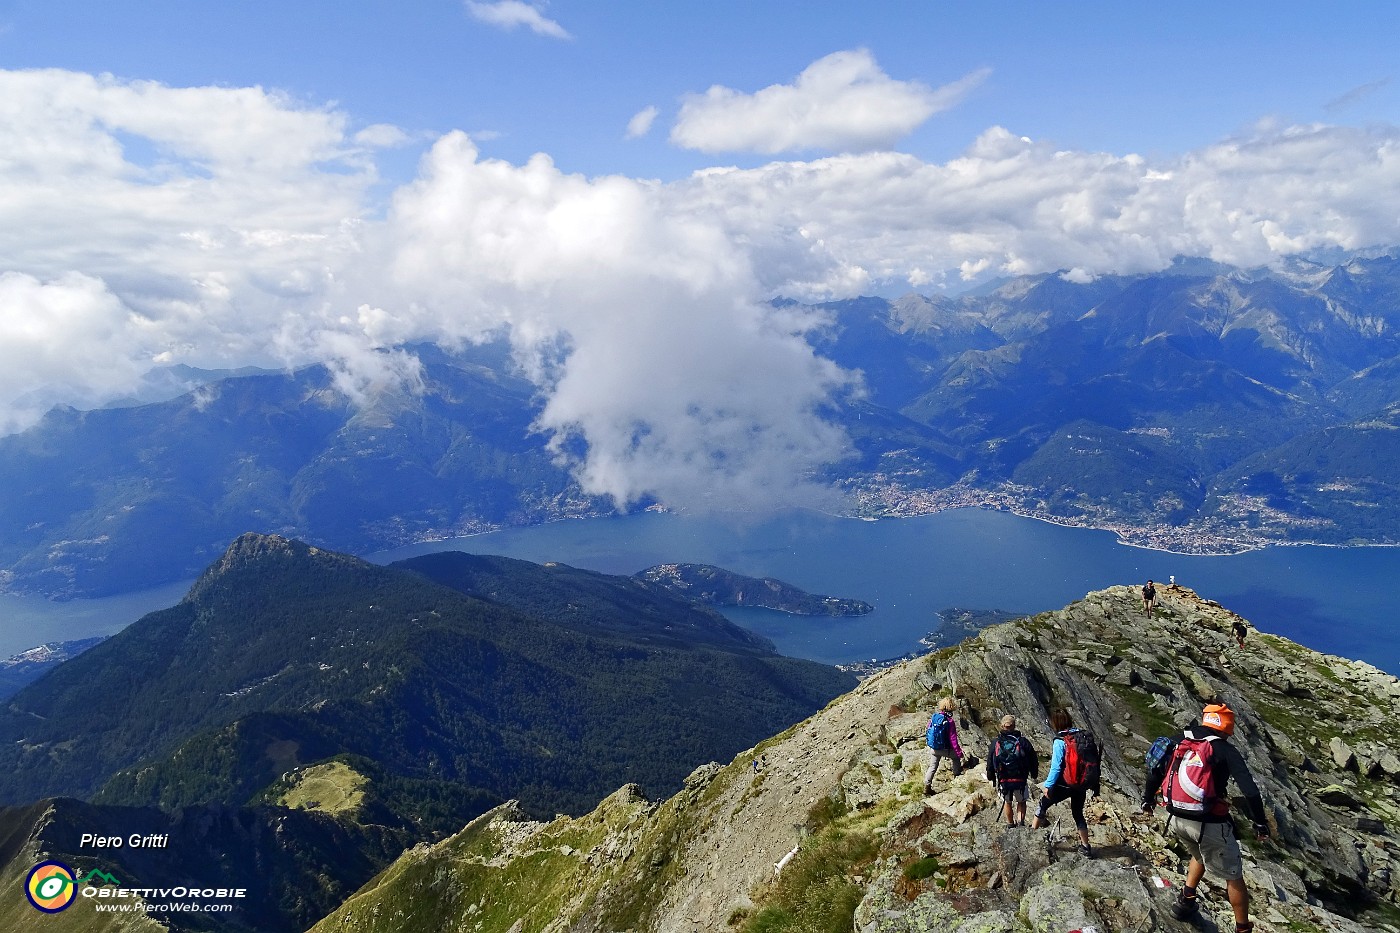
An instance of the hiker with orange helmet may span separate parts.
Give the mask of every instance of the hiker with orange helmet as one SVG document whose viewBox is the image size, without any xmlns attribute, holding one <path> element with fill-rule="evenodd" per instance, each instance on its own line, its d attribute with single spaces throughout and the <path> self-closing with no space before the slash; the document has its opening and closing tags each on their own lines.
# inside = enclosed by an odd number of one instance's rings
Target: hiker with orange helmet
<svg viewBox="0 0 1400 933">
<path fill-rule="evenodd" d="M 1236 921 L 1236 933 L 1251 933 L 1253 926 L 1248 917 L 1249 897 L 1243 878 L 1241 854 L 1231 815 L 1227 784 L 1232 778 L 1245 799 L 1256 836 L 1263 842 L 1270 834 L 1260 793 L 1241 753 L 1229 741 L 1235 730 L 1235 713 L 1225 704 L 1206 704 L 1199 725 L 1193 723 L 1174 739 L 1174 746 L 1148 774 L 1142 809 L 1150 813 L 1159 800 L 1169 812 L 1168 826 L 1183 843 L 1191 856 L 1184 889 L 1173 911 L 1178 919 L 1186 919 L 1198 911 L 1197 889 L 1207 869 L 1226 883 L 1227 893 Z"/>
</svg>

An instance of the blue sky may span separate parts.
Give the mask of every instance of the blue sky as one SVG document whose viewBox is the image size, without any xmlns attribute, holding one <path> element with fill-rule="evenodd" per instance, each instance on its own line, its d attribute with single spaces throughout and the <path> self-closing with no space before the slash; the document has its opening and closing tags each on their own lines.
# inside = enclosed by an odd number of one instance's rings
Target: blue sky
<svg viewBox="0 0 1400 933">
<path fill-rule="evenodd" d="M 867 48 L 890 77 L 938 87 L 980 69 L 991 69 L 985 83 L 953 110 L 937 115 L 898 141 L 896 148 L 934 161 L 951 158 L 993 125 L 1065 148 L 1158 154 L 1178 153 L 1218 140 L 1263 120 L 1359 124 L 1400 119 L 1400 83 L 1393 80 L 1400 5 L 1271 3 L 1190 4 L 893 2 L 870 5 L 813 2 L 553 3 L 538 9 L 572 37 L 560 40 L 522 28 L 506 29 L 474 19 L 463 2 L 252 2 L 219 4 L 180 2 L 26 2 L 0 6 L 0 63 L 9 68 L 57 67 L 179 85 L 263 86 L 317 106 L 332 102 L 361 124 L 390 123 L 430 139 L 455 128 L 480 137 L 484 154 L 520 162 L 536 151 L 549 152 L 561 169 L 593 175 L 614 172 L 670 180 L 711 163 L 758 164 L 758 157 L 737 151 L 722 158 L 681 150 L 665 141 L 680 98 L 718 84 L 748 92 L 788 81 L 818 58 L 844 49 Z M 648 105 L 660 110 L 654 130 L 643 139 L 623 139 L 628 119 Z M 385 168 L 395 178 L 410 174 L 413 160 L 401 157 Z"/>
<path fill-rule="evenodd" d="M 1070 281 L 1159 270 L 1184 254 L 1252 268 L 1326 250 L 1390 249 L 1400 244 L 1400 88 L 1393 70 L 1400 4 L 1196 3 L 1155 6 L 1121 3 L 595 3 L 464 0 L 421 2 L 18 2 L 0 6 L 0 434 L 25 429 L 54 403 L 95 406 L 132 391 L 152 366 L 331 365 L 341 390 L 355 399 L 421 388 L 419 364 L 404 345 L 507 337 L 544 402 L 536 427 L 561 450 L 587 450 L 575 467 L 586 489 L 627 502 L 646 495 L 681 503 L 691 494 L 769 501 L 794 477 L 841 454 L 845 441 L 817 412 L 861 380 L 817 355 L 808 338 L 821 313 L 769 303 L 778 296 L 814 302 L 869 294 L 947 296 L 1000 275 L 1058 274 Z"/>
</svg>

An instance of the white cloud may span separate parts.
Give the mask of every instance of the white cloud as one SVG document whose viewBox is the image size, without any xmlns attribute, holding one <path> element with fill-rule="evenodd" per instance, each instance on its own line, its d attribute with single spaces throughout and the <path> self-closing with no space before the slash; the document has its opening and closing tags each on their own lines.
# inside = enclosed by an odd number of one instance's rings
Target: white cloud
<svg viewBox="0 0 1400 933">
<path fill-rule="evenodd" d="M 654 106 L 649 106 L 635 113 L 627 125 L 625 138 L 632 139 L 643 137 L 649 133 L 659 112 L 658 108 Z"/>
<path fill-rule="evenodd" d="M 32 424 L 55 401 L 96 406 L 114 394 L 134 388 L 143 372 L 150 368 L 153 353 L 146 327 L 101 281 L 75 272 L 47 282 L 22 273 L 0 272 L 0 404 L 0 435 Z"/>
<path fill-rule="evenodd" d="M 469 12 L 477 20 L 509 30 L 522 26 L 537 34 L 559 39 L 573 38 L 559 23 L 544 16 L 538 8 L 520 0 L 500 0 L 490 3 L 467 0 L 466 5 Z"/>
<path fill-rule="evenodd" d="M 0 426 L 18 427 L 36 416 L 22 397 L 86 404 L 128 392 L 134 376 L 157 360 L 217 365 L 233 360 L 276 362 L 268 336 L 282 328 L 285 316 L 316 308 L 345 252 L 354 250 L 354 232 L 375 172 L 365 149 L 347 139 L 343 114 L 303 106 L 257 88 L 175 88 L 55 70 L 0 72 L 0 273 L 8 283 L 0 297 Z"/>
<path fill-rule="evenodd" d="M 994 127 L 945 164 L 887 151 L 703 171 L 675 183 L 564 174 L 543 154 L 520 165 L 482 158 L 466 135 L 451 132 L 437 142 L 383 219 L 370 219 L 374 148 L 395 138 L 388 130 L 351 132 L 345 115 L 257 89 L 177 88 L 55 71 L 0 73 L 0 399 L 0 432 L 24 425 L 53 400 L 90 405 L 127 392 L 152 361 L 212 366 L 330 361 L 346 394 L 367 400 L 382 384 L 416 387 L 416 362 L 393 348 L 412 339 L 461 341 L 506 331 L 545 400 L 539 427 L 561 452 L 582 450 L 574 467 L 589 489 L 629 502 L 650 494 L 677 505 L 807 496 L 803 478 L 845 449 L 846 440 L 818 415 L 823 405 L 849 388 L 848 375 L 814 354 L 806 338 L 812 318 L 764 303 L 772 295 L 823 298 L 997 274 L 1065 270 L 1069 279 L 1160 269 L 1181 253 L 1252 266 L 1304 249 L 1400 244 L 1400 127 L 1267 126 L 1174 159 L 1061 150 Z"/>
<path fill-rule="evenodd" d="M 354 140 L 361 145 L 372 148 L 397 148 L 408 144 L 411 140 L 410 135 L 398 127 L 391 124 L 374 124 L 364 128 L 354 135 Z"/>
<path fill-rule="evenodd" d="M 1056 150 L 997 128 L 985 132 L 963 155 L 944 164 L 930 164 L 908 155 L 880 153 L 771 164 L 752 170 L 712 169 L 671 187 L 676 210 L 718 210 L 736 239 L 751 242 L 764 283 L 774 293 L 813 297 L 850 295 L 853 283 L 897 283 L 941 269 L 965 277 L 1078 268 L 1083 275 L 1163 269 L 1175 255 L 1202 256 L 1246 266 L 1268 264 L 1284 255 L 1327 246 L 1353 248 L 1400 243 L 1400 127 L 1358 129 L 1310 125 L 1277 129 L 1223 142 L 1177 158 L 1152 162 L 1138 156 Z"/>
<path fill-rule="evenodd" d="M 392 249 L 392 289 L 402 311 L 371 317 L 377 340 L 390 343 L 427 335 L 480 333 L 508 323 L 519 357 L 550 395 L 538 423 L 561 453 L 575 437 L 588 445 L 575 470 L 586 489 L 627 503 L 648 494 L 673 504 L 737 507 L 810 494 L 801 477 L 845 451 L 843 433 L 822 421 L 816 410 L 848 382 L 845 373 L 814 354 L 802 335 L 814 320 L 762 304 L 748 257 L 711 218 L 671 211 L 661 188 L 620 177 L 590 179 L 561 173 L 542 155 L 521 166 L 481 158 L 466 136 L 449 133 L 426 158 L 420 179 L 398 193 L 387 230 Z M 571 351 L 560 360 L 554 351 L 563 343 Z"/>
<path fill-rule="evenodd" d="M 743 151 L 771 154 L 808 150 L 860 151 L 887 148 L 935 114 L 955 105 L 990 74 L 985 68 L 937 90 L 920 83 L 893 80 L 881 70 L 870 51 L 859 49 L 830 54 L 807 67 L 791 85 L 773 85 L 749 95 L 717 84 L 702 95 L 686 96 L 670 138 L 676 145 L 709 153 Z"/>
</svg>

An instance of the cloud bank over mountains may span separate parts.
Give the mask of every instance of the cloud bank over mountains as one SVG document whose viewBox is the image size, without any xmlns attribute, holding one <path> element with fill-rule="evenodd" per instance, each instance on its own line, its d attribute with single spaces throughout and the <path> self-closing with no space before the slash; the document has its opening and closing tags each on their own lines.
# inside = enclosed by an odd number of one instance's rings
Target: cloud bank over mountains
<svg viewBox="0 0 1400 933">
<path fill-rule="evenodd" d="M 1318 247 L 1357 248 L 1400 243 L 1400 127 L 1260 126 L 1246 135 L 1171 158 L 1063 150 L 992 126 L 955 159 L 936 165 L 883 147 L 982 80 L 975 74 L 938 91 L 887 78 L 866 52 L 822 58 L 795 82 L 746 95 L 716 91 L 684 102 L 674 132 L 718 147 L 846 149 L 848 154 L 748 168 L 712 168 L 674 182 L 567 174 L 541 154 L 520 165 L 487 158 L 459 131 L 441 136 L 383 211 L 375 154 L 410 137 L 394 126 L 354 127 L 348 114 L 257 88 L 178 88 L 57 70 L 0 72 L 0 431 L 22 429 L 53 400 L 90 405 L 125 393 L 151 365 L 295 365 L 332 358 L 353 395 L 386 383 L 414 385 L 413 361 L 383 351 L 410 340 L 468 341 L 506 332 L 545 401 L 539 424 L 589 489 L 629 503 L 650 494 L 676 504 L 772 498 L 822 462 L 841 456 L 847 442 L 819 416 L 823 403 L 855 388 L 851 376 L 813 353 L 804 335 L 817 323 L 809 314 L 766 304 L 777 294 L 815 300 L 909 287 L 929 291 L 987 275 L 1069 270 L 1072 277 L 1155 270 L 1183 253 L 1252 266 Z M 785 110 L 793 117 L 760 133 L 761 116 Z"/>
</svg>

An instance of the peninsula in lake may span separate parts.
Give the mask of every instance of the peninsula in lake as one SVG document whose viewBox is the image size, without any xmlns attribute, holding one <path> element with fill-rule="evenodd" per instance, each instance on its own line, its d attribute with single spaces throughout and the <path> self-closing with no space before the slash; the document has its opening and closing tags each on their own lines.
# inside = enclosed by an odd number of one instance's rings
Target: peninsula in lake
<svg viewBox="0 0 1400 933">
<path fill-rule="evenodd" d="M 870 613 L 874 607 L 864 601 L 811 594 L 793 585 L 771 578 L 758 578 L 741 575 L 713 565 L 688 563 L 667 563 L 654 566 L 635 574 L 635 578 L 663 587 L 673 592 L 703 603 L 718 606 L 739 606 L 765 608 L 797 615 L 835 617 L 859 616 Z"/>
</svg>

